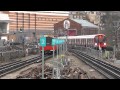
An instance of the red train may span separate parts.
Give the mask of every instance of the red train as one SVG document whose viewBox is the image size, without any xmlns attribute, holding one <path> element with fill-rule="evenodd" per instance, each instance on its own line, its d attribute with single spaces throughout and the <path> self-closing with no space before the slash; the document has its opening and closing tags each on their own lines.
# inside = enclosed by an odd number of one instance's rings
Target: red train
<svg viewBox="0 0 120 90">
<path fill-rule="evenodd" d="M 73 46 L 77 46 L 75 45 L 79 46 L 83 46 L 92 47 L 97 49 L 101 48 L 102 49 L 106 49 L 107 48 L 107 44 L 106 40 L 107 42 L 106 37 L 104 34 L 96 34 L 94 35 L 87 35 L 73 36 L 69 36 L 67 37 L 68 39 L 68 44 Z M 66 37 L 59 37 L 61 39 L 66 39 Z"/>
<path fill-rule="evenodd" d="M 52 54 L 53 50 L 53 46 L 51 45 L 53 37 L 49 36 L 46 36 L 46 46 L 44 48 L 44 53 L 47 54 Z M 54 47 L 55 53 L 57 48 L 55 45 Z M 42 47 L 40 45 L 40 49 L 42 52 Z"/>
</svg>

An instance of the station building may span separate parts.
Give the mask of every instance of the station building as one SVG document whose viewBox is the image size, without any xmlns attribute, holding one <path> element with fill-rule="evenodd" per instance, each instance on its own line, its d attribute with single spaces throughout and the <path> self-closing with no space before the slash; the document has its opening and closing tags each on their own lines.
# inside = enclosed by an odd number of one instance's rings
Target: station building
<svg viewBox="0 0 120 90">
<path fill-rule="evenodd" d="M 54 35 L 59 36 L 63 36 L 67 34 L 68 34 L 68 36 L 84 35 L 86 35 L 98 34 L 99 27 L 95 25 L 94 24 L 87 21 L 88 20 L 78 19 L 74 19 L 69 18 L 65 19 L 55 24 L 54 25 Z M 70 22 L 70 28 L 67 30 L 64 29 L 64 25 L 63 24 L 65 20 L 69 20 Z"/>
<path fill-rule="evenodd" d="M 7 39 L 8 37 L 7 38 L 6 34 L 10 34 L 9 35 L 14 33 L 20 30 L 21 29 L 29 35 L 34 32 L 39 36 L 41 34 L 47 34 L 51 33 L 51 35 L 54 31 L 54 24 L 63 20 L 69 17 L 69 12 L 63 11 L 1 11 L 0 14 L 0 32 L 1 38 Z"/>
</svg>

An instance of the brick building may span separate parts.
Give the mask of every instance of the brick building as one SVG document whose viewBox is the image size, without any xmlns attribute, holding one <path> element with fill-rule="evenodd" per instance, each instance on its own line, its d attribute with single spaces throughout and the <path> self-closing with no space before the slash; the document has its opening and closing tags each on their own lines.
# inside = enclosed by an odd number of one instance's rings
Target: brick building
<svg viewBox="0 0 120 90">
<path fill-rule="evenodd" d="M 64 19 L 69 17 L 69 12 L 55 11 L 1 11 L 0 14 L 0 33 L 7 33 L 11 34 L 19 30 L 21 29 L 19 28 L 21 28 L 30 35 L 30 33 L 35 32 L 36 32 L 36 33 L 38 36 L 43 33 L 49 33 L 53 32 L 54 28 L 54 24 L 60 21 L 64 20 Z"/>
<path fill-rule="evenodd" d="M 58 22 L 59 23 L 54 24 L 54 34 L 57 35 L 62 36 L 66 34 L 67 33 L 68 33 L 69 36 L 81 35 L 85 35 L 98 34 L 98 31 L 99 27 L 91 23 L 86 20 L 78 19 L 72 19 L 69 18 L 65 19 L 62 21 Z M 63 26 L 63 22 L 64 22 L 64 20 L 68 20 L 70 21 L 70 27 L 67 31 L 66 33 L 66 31 Z"/>
</svg>

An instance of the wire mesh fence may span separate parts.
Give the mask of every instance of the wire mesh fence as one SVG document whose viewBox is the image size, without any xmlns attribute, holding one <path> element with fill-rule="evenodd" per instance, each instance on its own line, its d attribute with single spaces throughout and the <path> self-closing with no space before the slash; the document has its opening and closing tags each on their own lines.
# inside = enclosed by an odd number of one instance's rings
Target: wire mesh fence
<svg viewBox="0 0 120 90">
<path fill-rule="evenodd" d="M 93 48 L 81 46 L 77 46 L 75 47 L 78 51 L 79 50 L 84 53 L 89 55 L 90 56 L 94 57 L 94 58 L 102 60 L 105 59 L 114 59 L 114 52 L 112 51 L 101 50 L 97 50 Z"/>
</svg>

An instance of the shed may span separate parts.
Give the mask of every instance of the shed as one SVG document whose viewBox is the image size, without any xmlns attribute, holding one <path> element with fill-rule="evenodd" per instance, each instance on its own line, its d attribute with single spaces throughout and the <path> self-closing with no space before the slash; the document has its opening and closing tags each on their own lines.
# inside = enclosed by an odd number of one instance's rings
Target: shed
<svg viewBox="0 0 120 90">
<path fill-rule="evenodd" d="M 78 19 L 74 19 L 66 18 L 68 19 L 64 19 L 64 20 L 59 22 L 55 24 L 54 25 L 54 35 L 57 36 L 55 35 L 59 36 L 63 36 L 67 34 L 69 36 L 83 35 L 87 35 L 98 34 L 98 31 L 99 27 L 90 22 L 86 20 Z M 65 20 L 69 20 L 70 22 L 70 28 L 67 30 L 64 29 L 63 24 Z"/>
</svg>

